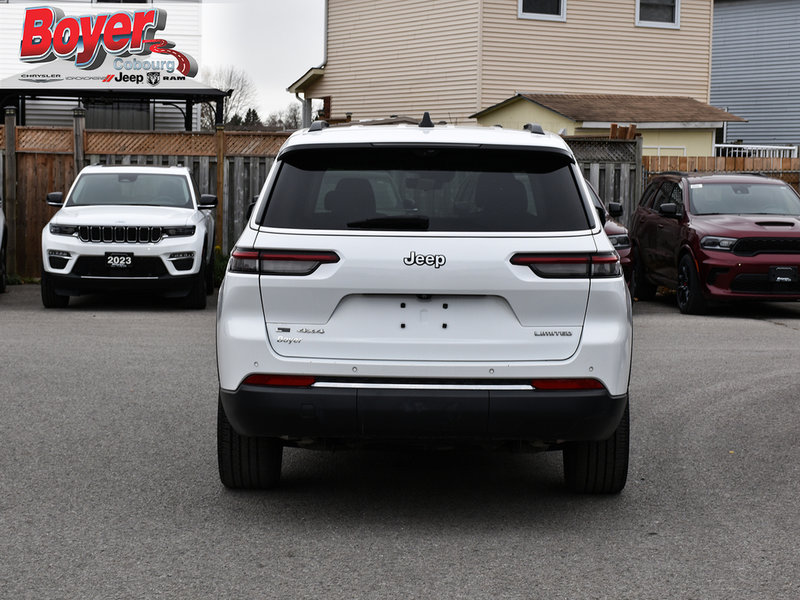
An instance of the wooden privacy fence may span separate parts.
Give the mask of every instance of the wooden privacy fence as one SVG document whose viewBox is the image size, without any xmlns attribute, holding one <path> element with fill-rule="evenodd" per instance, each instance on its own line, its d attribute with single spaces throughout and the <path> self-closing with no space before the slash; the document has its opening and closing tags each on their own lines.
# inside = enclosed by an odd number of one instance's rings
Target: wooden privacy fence
<svg viewBox="0 0 800 600">
<path fill-rule="evenodd" d="M 666 157 L 646 156 L 642 159 L 644 183 L 648 182 L 650 178 L 657 174 L 670 171 L 676 171 L 701 174 L 716 173 L 758 173 L 785 181 L 800 191 L 800 158 L 722 157 Z"/>
<path fill-rule="evenodd" d="M 623 206 L 623 214 L 620 220 L 626 226 L 642 192 L 642 142 L 641 137 L 630 140 L 593 137 L 566 137 L 565 140 L 572 150 L 585 177 L 592 185 L 604 202 L 620 202 Z"/>
<path fill-rule="evenodd" d="M 277 152 L 289 134 L 284 132 L 162 132 L 85 130 L 81 113 L 76 111 L 74 128 L 16 127 L 13 109 L 6 110 L 5 125 L 0 125 L 0 199 L 3 203 L 9 232 L 9 271 L 25 277 L 37 277 L 41 269 L 40 232 L 56 210 L 45 203 L 46 193 L 53 191 L 67 191 L 80 168 L 88 164 L 184 165 L 190 169 L 201 192 L 215 194 L 219 199 L 216 242 L 227 254 L 245 225 L 247 208 L 262 187 Z M 621 221 L 627 225 L 645 185 L 653 175 L 667 171 L 710 173 L 737 173 L 756 172 L 782 179 L 798 189 L 800 185 L 800 158 L 704 157 L 665 157 L 643 156 L 641 138 L 630 140 L 572 137 L 566 138 L 585 176 L 605 202 L 620 202 L 625 210 Z"/>
<path fill-rule="evenodd" d="M 76 115 L 75 128 L 32 127 L 14 127 L 14 144 L 13 161 L 8 161 L 7 134 L 9 119 L 6 114 L 6 127 L 0 129 L 0 150 L 3 154 L 0 169 L 2 197 L 9 227 L 9 237 L 14 236 L 13 252 L 9 252 L 9 271 L 24 277 L 38 277 L 41 270 L 41 231 L 57 209 L 46 205 L 45 199 L 47 192 L 60 191 L 66 193 L 81 167 L 90 164 L 184 165 L 191 171 L 201 192 L 218 195 L 216 244 L 227 254 L 245 225 L 247 208 L 262 187 L 277 152 L 289 134 L 284 132 L 173 132 L 84 130 L 81 117 Z M 4 166 L 13 163 L 13 176 Z"/>
</svg>

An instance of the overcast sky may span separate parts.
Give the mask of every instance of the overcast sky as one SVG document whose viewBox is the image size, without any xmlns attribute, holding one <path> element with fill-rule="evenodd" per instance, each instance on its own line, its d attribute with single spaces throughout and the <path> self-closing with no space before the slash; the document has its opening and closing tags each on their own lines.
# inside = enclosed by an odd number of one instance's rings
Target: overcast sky
<svg viewBox="0 0 800 600">
<path fill-rule="evenodd" d="M 206 0 L 203 4 L 203 49 L 200 67 L 235 65 L 247 72 L 258 90 L 258 114 L 263 119 L 271 112 L 283 109 L 296 98 L 284 90 L 302 76 L 309 68 L 319 66 L 324 58 L 324 0 Z"/>
</svg>

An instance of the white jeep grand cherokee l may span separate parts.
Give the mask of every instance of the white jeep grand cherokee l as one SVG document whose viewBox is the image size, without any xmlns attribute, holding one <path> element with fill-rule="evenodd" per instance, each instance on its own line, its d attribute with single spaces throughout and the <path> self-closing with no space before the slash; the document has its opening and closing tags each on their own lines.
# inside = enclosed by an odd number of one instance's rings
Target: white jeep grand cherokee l
<svg viewBox="0 0 800 600">
<path fill-rule="evenodd" d="M 47 194 L 47 203 L 60 208 L 42 232 L 43 269 L 41 283 L 42 302 L 46 308 L 66 307 L 70 296 L 101 292 L 149 291 L 172 297 L 184 297 L 187 307 L 201 309 L 206 307 L 206 295 L 213 291 L 214 212 L 218 200 L 212 195 L 200 195 L 186 167 L 132 166 L 89 166 L 81 170 L 64 200 L 61 191 Z"/>
<path fill-rule="evenodd" d="M 278 155 L 246 227 L 232 253 L 218 302 L 217 345 L 219 379 L 218 454 L 221 481 L 230 488 L 270 488 L 279 482 L 283 447 L 328 448 L 375 443 L 438 444 L 563 451 L 564 476 L 569 489 L 592 493 L 618 493 L 627 478 L 629 434 L 628 397 L 632 334 L 630 301 L 617 255 L 608 239 L 572 153 L 560 138 L 531 125 L 525 131 L 435 126 L 424 118 L 421 125 L 328 127 L 321 123 L 291 136 Z"/>
</svg>

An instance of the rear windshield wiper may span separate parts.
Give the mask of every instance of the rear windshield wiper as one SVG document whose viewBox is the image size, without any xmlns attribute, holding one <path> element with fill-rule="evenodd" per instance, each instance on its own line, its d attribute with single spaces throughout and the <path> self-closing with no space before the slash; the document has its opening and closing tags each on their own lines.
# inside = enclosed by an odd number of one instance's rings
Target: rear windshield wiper
<svg viewBox="0 0 800 600">
<path fill-rule="evenodd" d="M 426 216 L 415 215 L 411 216 L 378 217 L 346 223 L 348 228 L 359 229 L 378 229 L 401 230 L 412 230 L 427 231 L 429 228 L 429 218 Z"/>
</svg>

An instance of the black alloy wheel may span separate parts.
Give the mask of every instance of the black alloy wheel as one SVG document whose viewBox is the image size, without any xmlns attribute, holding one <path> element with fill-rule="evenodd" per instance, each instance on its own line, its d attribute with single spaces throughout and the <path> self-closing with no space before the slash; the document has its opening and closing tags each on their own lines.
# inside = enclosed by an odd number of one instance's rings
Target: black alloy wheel
<svg viewBox="0 0 800 600">
<path fill-rule="evenodd" d="M 707 305 L 699 282 L 699 278 L 693 261 L 690 255 L 684 254 L 680 260 L 678 270 L 678 286 L 676 292 L 676 298 L 678 307 L 681 313 L 686 314 L 702 314 L 706 311 Z"/>
</svg>

